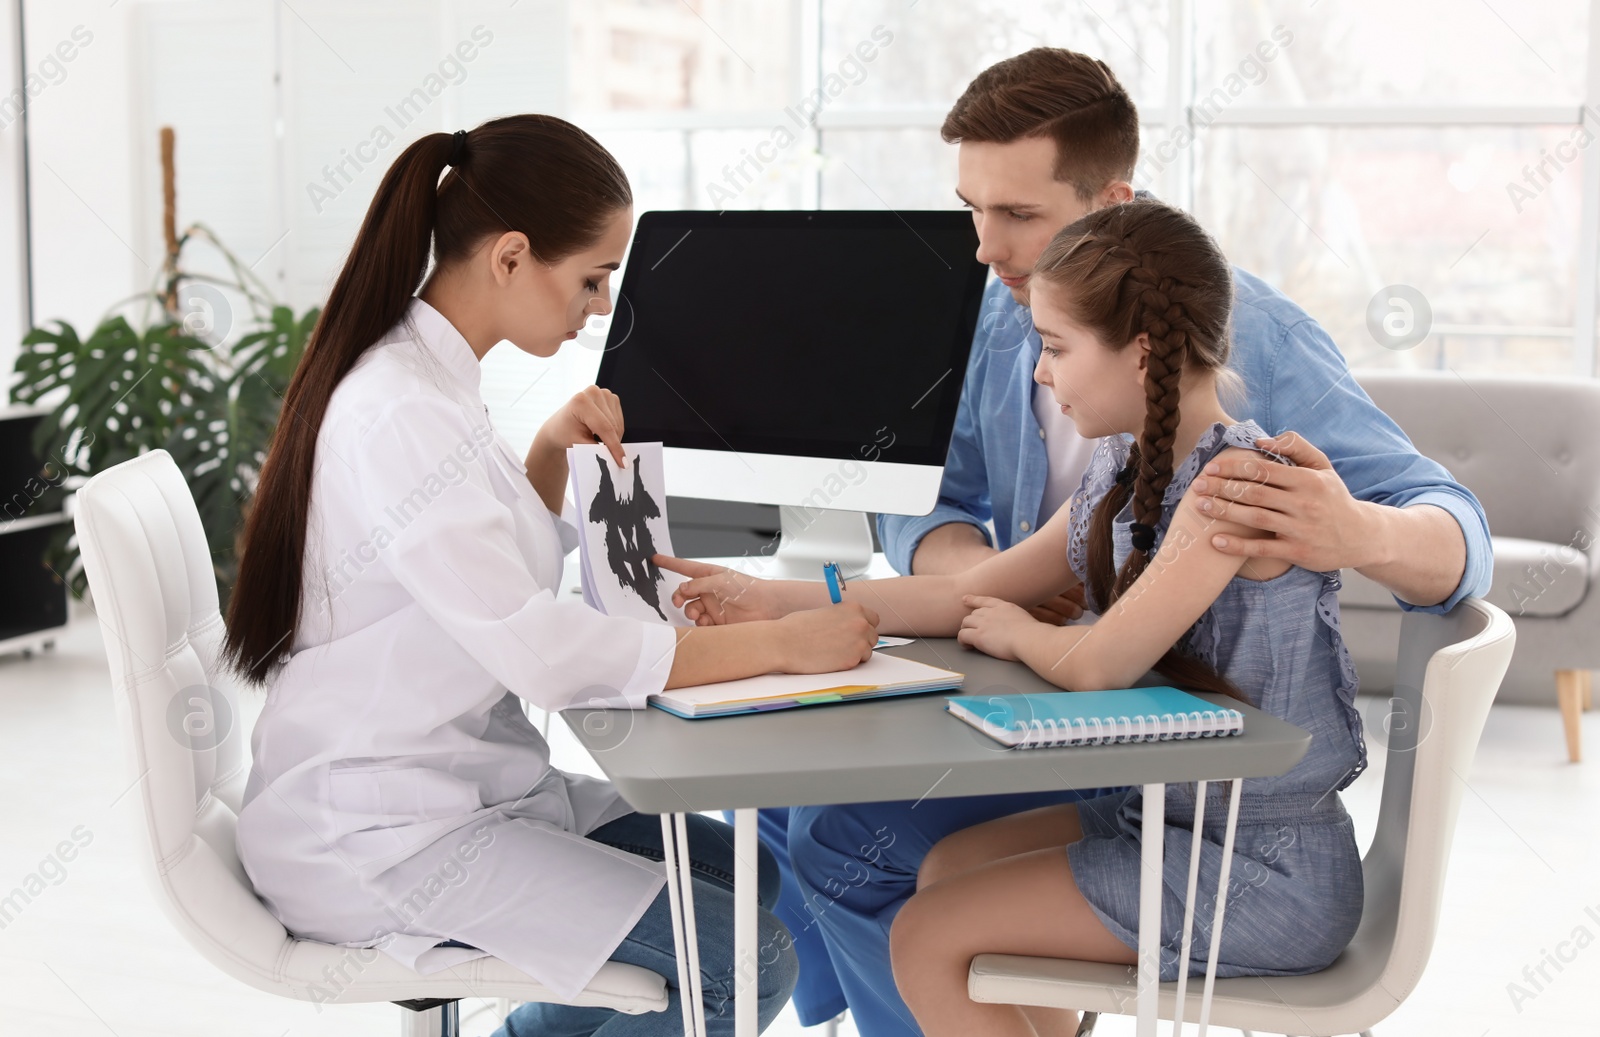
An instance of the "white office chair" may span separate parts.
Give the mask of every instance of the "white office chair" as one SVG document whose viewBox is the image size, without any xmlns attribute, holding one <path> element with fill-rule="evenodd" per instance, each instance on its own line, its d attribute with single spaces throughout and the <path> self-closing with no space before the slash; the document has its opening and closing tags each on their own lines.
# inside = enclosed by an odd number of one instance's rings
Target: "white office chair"
<svg viewBox="0 0 1600 1037">
<path fill-rule="evenodd" d="M 127 751 L 124 798 L 138 814 L 142 869 L 163 911 L 190 944 L 219 969 L 254 988 L 294 999 L 326 1003 L 393 1001 L 413 1010 L 402 1015 L 402 1034 L 457 1034 L 457 1000 L 503 998 L 526 1002 L 562 1000 L 538 982 L 499 959 L 482 957 L 436 975 L 422 976 L 380 953 L 293 938 L 258 900 L 235 853 L 235 827 L 248 765 L 247 738 L 229 704 L 227 673 L 217 663 L 223 631 L 208 545 L 193 498 L 169 454 L 156 450 L 114 467 L 90 480 L 77 494 L 76 531 L 105 642 L 121 734 Z M 665 1010 L 668 1003 L 664 979 L 649 970 L 614 962 L 606 964 L 574 1004 L 605 1007 L 631 1014 Z"/>
<path fill-rule="evenodd" d="M 1319 1037 L 1363 1033 L 1389 1016 L 1415 988 L 1429 957 L 1435 936 L 1447 863 L 1465 781 L 1486 717 L 1511 657 L 1516 634 L 1508 616 L 1496 606 L 1470 598 L 1444 616 L 1408 612 L 1403 618 L 1380 813 L 1374 841 L 1364 860 L 1365 904 L 1358 932 L 1342 955 L 1323 972 L 1297 977 L 1249 977 L 1217 980 L 1210 1022 L 1226 1027 Z M 1133 978 L 1126 966 L 1006 955 L 979 955 L 969 969 L 969 993 L 974 1001 L 1079 1009 L 1088 1012 L 1132 1015 L 1136 1009 Z M 1160 1017 L 1174 1018 L 1175 982 L 1161 985 Z M 1184 1018 L 1199 1018 L 1199 980 L 1191 980 Z"/>
</svg>

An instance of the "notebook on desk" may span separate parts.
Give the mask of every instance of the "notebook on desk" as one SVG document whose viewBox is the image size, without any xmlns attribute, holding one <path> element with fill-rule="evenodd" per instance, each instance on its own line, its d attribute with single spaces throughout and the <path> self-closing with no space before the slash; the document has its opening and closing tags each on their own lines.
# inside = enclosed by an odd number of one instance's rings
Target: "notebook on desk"
<svg viewBox="0 0 1600 1037">
<path fill-rule="evenodd" d="M 1033 748 L 1227 736 L 1243 732 L 1243 714 L 1172 687 L 1146 687 L 1098 691 L 950 697 L 946 709 L 953 715 L 1005 745 L 1026 749 Z"/>
<path fill-rule="evenodd" d="M 692 719 L 748 713 L 960 688 L 966 675 L 876 651 L 868 661 L 850 670 L 819 674 L 772 674 L 670 690 L 649 697 L 650 704 L 679 716 Z"/>
</svg>

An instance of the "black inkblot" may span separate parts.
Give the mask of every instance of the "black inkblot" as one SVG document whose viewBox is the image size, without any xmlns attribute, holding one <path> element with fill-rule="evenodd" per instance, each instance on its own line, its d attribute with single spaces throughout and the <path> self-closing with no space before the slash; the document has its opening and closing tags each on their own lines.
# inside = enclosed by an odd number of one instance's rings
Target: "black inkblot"
<svg viewBox="0 0 1600 1037">
<path fill-rule="evenodd" d="M 645 491 L 638 457 L 633 458 L 634 484 L 631 498 L 626 501 L 618 499 L 605 458 L 596 456 L 600 471 L 600 488 L 588 511 L 588 521 L 605 524 L 605 540 L 608 565 L 622 585 L 633 590 L 638 597 L 653 608 L 664 621 L 668 619 L 660 606 L 660 586 L 663 581 L 661 571 L 652 559 L 656 551 L 646 520 L 661 517 L 660 507 Z"/>
</svg>

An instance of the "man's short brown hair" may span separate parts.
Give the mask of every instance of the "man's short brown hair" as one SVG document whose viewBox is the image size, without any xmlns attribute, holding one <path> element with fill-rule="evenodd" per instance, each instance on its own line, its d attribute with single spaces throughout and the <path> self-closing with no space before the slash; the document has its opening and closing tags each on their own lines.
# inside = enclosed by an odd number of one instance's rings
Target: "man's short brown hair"
<svg viewBox="0 0 1600 1037">
<path fill-rule="evenodd" d="M 941 136 L 948 144 L 966 141 L 1004 144 L 1031 137 L 1049 137 L 1057 143 L 1057 160 L 1053 173 L 1056 180 L 1072 184 L 1080 200 L 1088 203 L 1108 184 L 1116 180 L 1131 181 L 1139 150 L 1138 112 L 1130 96 L 1104 62 L 1066 49 L 1039 47 L 999 62 L 980 73 L 953 106 L 941 126 Z"/>
</svg>

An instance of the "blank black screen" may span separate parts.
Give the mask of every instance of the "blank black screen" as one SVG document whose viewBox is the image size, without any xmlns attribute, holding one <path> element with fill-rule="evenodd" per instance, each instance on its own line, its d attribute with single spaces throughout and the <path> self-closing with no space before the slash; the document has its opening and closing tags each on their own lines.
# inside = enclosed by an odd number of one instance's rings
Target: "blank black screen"
<svg viewBox="0 0 1600 1037">
<path fill-rule="evenodd" d="M 893 443 L 870 460 L 943 465 L 982 296 L 987 268 L 975 259 L 977 240 L 969 213 L 957 211 L 646 212 L 639 221 L 597 381 L 621 397 L 629 441 L 663 441 L 667 446 L 823 457 L 862 458 L 864 447 Z"/>
</svg>

